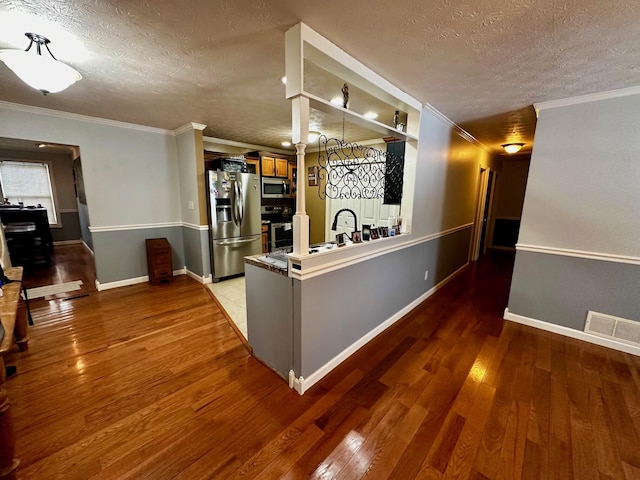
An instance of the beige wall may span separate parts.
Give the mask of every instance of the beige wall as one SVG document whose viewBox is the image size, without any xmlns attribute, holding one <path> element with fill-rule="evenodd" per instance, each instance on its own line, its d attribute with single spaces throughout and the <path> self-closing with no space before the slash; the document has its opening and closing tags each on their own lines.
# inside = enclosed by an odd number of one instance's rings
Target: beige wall
<svg viewBox="0 0 640 480">
<path fill-rule="evenodd" d="M 504 158 L 502 167 L 502 171 L 497 186 L 495 216 L 501 218 L 506 218 L 519 219 L 522 213 L 525 191 L 530 161 L 530 155 L 513 158 Z"/>
<path fill-rule="evenodd" d="M 318 152 L 312 152 L 305 155 L 305 163 L 306 167 L 304 172 L 298 174 L 298 182 L 304 182 L 307 215 L 310 217 L 310 244 L 319 243 L 324 242 L 325 236 L 325 226 L 326 202 L 319 197 L 318 192 L 318 188 L 324 188 L 324 181 L 319 178 L 319 186 L 309 186 L 308 177 L 308 167 L 318 166 Z"/>
</svg>

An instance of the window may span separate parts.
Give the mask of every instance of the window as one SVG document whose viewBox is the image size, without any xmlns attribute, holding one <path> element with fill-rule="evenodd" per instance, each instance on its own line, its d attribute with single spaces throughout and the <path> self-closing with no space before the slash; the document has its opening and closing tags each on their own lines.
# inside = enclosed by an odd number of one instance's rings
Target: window
<svg viewBox="0 0 640 480">
<path fill-rule="evenodd" d="M 37 206 L 38 204 L 47 209 L 49 224 L 57 225 L 58 221 L 54 199 L 49 163 L 43 162 L 0 161 L 0 187 L 2 191 L 2 196 L 12 204 L 18 204 L 22 203 L 26 206 Z"/>
</svg>

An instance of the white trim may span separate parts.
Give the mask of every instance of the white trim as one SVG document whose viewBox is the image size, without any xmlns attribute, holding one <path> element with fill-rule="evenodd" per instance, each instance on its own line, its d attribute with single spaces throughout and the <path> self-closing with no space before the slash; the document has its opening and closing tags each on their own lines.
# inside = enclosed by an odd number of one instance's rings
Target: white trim
<svg viewBox="0 0 640 480">
<path fill-rule="evenodd" d="M 425 103 L 423 106 L 424 110 L 425 110 L 444 123 L 454 130 L 460 137 L 466 140 L 482 149 L 486 152 L 491 152 L 491 150 L 488 146 L 481 142 L 468 132 L 458 125 L 451 120 L 429 103 Z"/>
<path fill-rule="evenodd" d="M 138 277 L 121 280 L 102 284 L 96 279 L 96 287 L 98 291 L 101 291 L 109 289 L 117 288 L 125 286 L 129 286 L 141 283 L 147 282 L 149 279 L 148 275 Z"/>
<path fill-rule="evenodd" d="M 121 287 L 125 286 L 129 286 L 149 281 L 149 275 L 139 277 L 131 278 L 102 284 L 96 279 L 96 287 L 98 291 Z M 186 267 L 181 268 L 183 269 L 173 270 L 173 276 L 183 275 L 187 272 Z"/>
<path fill-rule="evenodd" d="M 542 110 L 568 106 L 579 104 L 611 99 L 616 98 L 633 95 L 640 94 L 640 86 L 636 86 L 626 88 L 577 96 L 568 98 L 537 103 L 533 105 L 537 112 Z"/>
<path fill-rule="evenodd" d="M 412 239 L 409 234 L 402 234 L 398 236 L 378 239 L 313 254 L 309 254 L 301 257 L 289 257 L 289 276 L 302 281 L 353 265 L 371 259 L 433 240 L 472 227 L 474 223 L 469 223 L 440 232 L 422 237 Z M 301 265 L 301 269 L 293 269 L 293 264 Z"/>
<path fill-rule="evenodd" d="M 290 387 L 293 381 L 293 388 L 301 395 L 328 374 L 340 364 L 362 347 L 374 338 L 394 324 L 435 293 L 441 288 L 461 273 L 468 267 L 469 263 L 467 263 L 461 267 L 446 278 L 396 313 L 334 357 L 306 378 L 302 377 L 296 378 L 292 369 L 289 374 L 289 379 Z"/>
<path fill-rule="evenodd" d="M 206 127 L 206 125 L 192 122 L 191 122 L 179 127 L 173 131 L 174 135 L 178 136 L 178 135 L 191 131 L 198 130 L 203 131 Z"/>
<path fill-rule="evenodd" d="M 54 241 L 53 244 L 55 246 L 69 245 L 76 244 L 83 244 L 84 242 L 80 239 L 75 239 L 77 240 L 72 240 Z"/>
<path fill-rule="evenodd" d="M 622 263 L 636 265 L 640 265 L 640 257 L 619 255 L 606 253 L 586 251 L 566 249 L 553 247 L 522 244 L 518 243 L 516 246 L 516 251 L 523 251 L 572 257 L 611 262 L 618 263 Z"/>
<path fill-rule="evenodd" d="M 92 255 L 95 255 L 93 249 L 90 248 L 84 240 L 82 240 L 82 244 L 90 251 Z"/>
<path fill-rule="evenodd" d="M 200 231 L 208 231 L 210 226 L 206 225 L 197 225 L 189 223 L 183 222 L 182 225 L 184 227 Z"/>
<path fill-rule="evenodd" d="M 112 120 L 73 113 L 60 111 L 39 107 L 23 105 L 4 101 L 0 101 L 0 108 L 29 113 L 42 115 L 46 115 L 73 120 L 110 126 L 159 134 L 174 136 L 174 132 L 170 130 Z"/>
<path fill-rule="evenodd" d="M 195 280 L 204 285 L 212 283 L 212 275 L 208 275 L 207 277 L 201 276 L 189 270 L 185 267 L 184 269 L 184 273 Z"/>
<path fill-rule="evenodd" d="M 586 333 L 582 331 L 527 317 L 512 313 L 505 309 L 503 318 L 506 320 L 562 335 L 602 346 L 634 355 L 640 355 L 640 347 L 638 347 L 613 340 Z"/>
<path fill-rule="evenodd" d="M 115 226 L 93 227 L 89 227 L 90 232 L 94 233 L 98 233 L 116 231 L 137 230 L 146 229 L 161 228 L 180 227 L 184 224 L 181 222 L 173 222 L 169 223 L 144 224 L 122 225 Z"/>
<path fill-rule="evenodd" d="M 248 151 L 257 150 L 267 151 L 271 153 L 277 153 L 287 155 L 293 155 L 296 153 L 291 150 L 286 150 L 275 148 L 259 145 L 240 142 L 229 140 L 213 137 L 203 136 L 203 142 L 204 150 L 208 150 L 206 143 L 208 142 L 210 143 L 231 146 L 241 148 L 246 148 Z"/>
<path fill-rule="evenodd" d="M 63 213 L 78 213 L 78 209 L 59 209 L 58 212 L 62 214 Z"/>
</svg>

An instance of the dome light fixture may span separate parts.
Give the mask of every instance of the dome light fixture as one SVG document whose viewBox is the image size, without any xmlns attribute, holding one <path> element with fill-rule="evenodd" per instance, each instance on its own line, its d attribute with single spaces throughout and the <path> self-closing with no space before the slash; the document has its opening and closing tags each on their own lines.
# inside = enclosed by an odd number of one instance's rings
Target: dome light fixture
<svg viewBox="0 0 640 480">
<path fill-rule="evenodd" d="M 524 143 L 508 143 L 502 145 L 503 149 L 509 154 L 518 153 L 524 145 Z"/>
<path fill-rule="evenodd" d="M 31 33 L 24 33 L 30 40 L 29 46 L 24 50 L 6 49 L 0 50 L 0 58 L 23 82 L 46 95 L 50 93 L 58 93 L 83 78 L 79 72 L 64 63 L 57 60 L 48 47 L 50 40 L 42 35 Z M 49 54 L 49 56 L 42 55 L 42 46 L 44 46 Z M 35 42 L 36 49 L 30 52 Z"/>
</svg>

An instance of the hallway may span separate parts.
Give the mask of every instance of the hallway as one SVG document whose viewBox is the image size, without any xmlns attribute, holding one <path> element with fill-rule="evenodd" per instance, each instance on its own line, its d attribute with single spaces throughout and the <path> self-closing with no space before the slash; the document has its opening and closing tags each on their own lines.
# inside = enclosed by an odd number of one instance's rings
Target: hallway
<svg viewBox="0 0 640 480">
<path fill-rule="evenodd" d="M 511 274 L 512 254 L 490 254 L 466 270 L 403 319 L 369 343 L 302 396 L 289 389 L 282 379 L 251 357 L 205 289 L 187 276 L 176 277 L 171 284 L 155 287 L 145 283 L 96 293 L 67 302 L 57 312 L 45 306 L 33 310 L 43 321 L 30 329 L 30 351 L 10 355 L 19 373 L 6 382 L 16 434 L 16 457 L 22 460 L 17 475 L 22 479 L 60 478 L 71 479 L 340 478 L 581 479 L 640 479 L 640 358 L 502 320 Z"/>
</svg>

